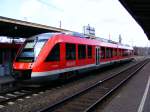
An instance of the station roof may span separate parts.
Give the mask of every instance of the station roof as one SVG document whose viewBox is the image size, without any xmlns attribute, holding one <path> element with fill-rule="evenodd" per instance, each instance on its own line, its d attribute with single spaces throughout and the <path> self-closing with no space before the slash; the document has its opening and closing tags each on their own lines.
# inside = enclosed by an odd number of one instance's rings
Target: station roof
<svg viewBox="0 0 150 112">
<path fill-rule="evenodd" d="M 150 40 L 150 0 L 119 0 L 121 3 L 127 10 L 132 16 L 139 24 L 143 29 L 149 40 Z"/>
<path fill-rule="evenodd" d="M 58 28 L 44 25 L 39 24 L 35 23 L 33 23 L 25 21 L 13 19 L 5 17 L 0 16 L 0 36 L 2 36 L 15 37 L 13 38 L 17 37 L 26 38 L 31 36 L 34 35 L 41 33 L 50 32 L 56 32 L 69 31 L 67 30 Z"/>
</svg>

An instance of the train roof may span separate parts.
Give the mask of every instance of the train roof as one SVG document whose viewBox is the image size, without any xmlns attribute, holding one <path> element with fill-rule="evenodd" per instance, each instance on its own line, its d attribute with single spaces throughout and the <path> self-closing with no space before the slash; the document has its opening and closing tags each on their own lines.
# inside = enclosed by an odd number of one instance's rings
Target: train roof
<svg viewBox="0 0 150 112">
<path fill-rule="evenodd" d="M 60 33 L 55 32 L 51 33 L 44 33 L 32 36 L 27 39 L 27 40 L 31 40 L 38 39 L 38 40 L 47 39 L 47 40 L 53 36 L 58 34 L 62 34 Z"/>
<path fill-rule="evenodd" d="M 88 37 L 92 35 L 86 35 L 81 33 L 75 32 L 68 32 L 70 33 L 66 32 L 68 33 L 65 32 L 65 34 L 67 34 L 77 37 L 84 38 L 92 40 L 95 40 L 99 42 L 97 43 L 101 42 L 101 46 L 110 47 L 118 48 L 125 49 L 129 49 L 133 50 L 133 47 L 129 46 L 130 45 L 125 45 L 114 41 L 99 37 L 96 37 L 92 39 L 91 39 Z"/>
<path fill-rule="evenodd" d="M 57 37 L 52 39 L 56 40 L 54 41 L 60 42 L 75 43 L 82 44 L 93 45 L 97 45 L 105 47 L 118 48 L 122 49 L 126 49 L 133 50 L 133 48 L 129 46 L 118 43 L 114 43 L 107 41 L 107 42 L 96 39 L 92 39 L 86 38 L 86 35 L 84 38 L 84 35 L 80 35 L 76 34 L 74 36 L 74 34 L 72 35 L 69 33 L 70 34 L 66 33 L 68 34 L 64 33 L 45 33 L 37 35 L 31 37 L 31 38 L 28 39 L 31 40 L 37 37 L 38 37 L 39 41 L 41 39 L 49 39 L 53 37 Z"/>
<path fill-rule="evenodd" d="M 66 42 L 70 42 L 71 43 L 72 42 L 80 44 L 85 44 L 94 45 L 98 45 L 106 47 L 116 48 L 125 49 L 133 50 L 133 48 L 131 46 L 125 45 L 118 43 L 104 42 L 100 40 L 85 38 L 81 37 L 77 37 L 70 35 L 63 34 L 65 35 L 60 37 L 60 38 L 64 40 Z"/>
</svg>

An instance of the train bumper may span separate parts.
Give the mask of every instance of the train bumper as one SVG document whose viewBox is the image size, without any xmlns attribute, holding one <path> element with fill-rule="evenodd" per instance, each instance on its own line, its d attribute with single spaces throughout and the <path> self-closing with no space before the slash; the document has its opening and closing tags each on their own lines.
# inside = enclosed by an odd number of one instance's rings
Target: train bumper
<svg viewBox="0 0 150 112">
<path fill-rule="evenodd" d="M 19 80 L 19 82 L 23 83 L 21 84 L 33 85 L 37 85 L 50 84 L 52 82 L 57 80 L 58 78 L 59 80 L 59 74 L 55 74 L 55 75 L 46 76 L 42 76 L 32 77 L 31 75 L 31 78 L 27 80 Z M 31 72 L 31 74 L 32 74 L 32 73 Z"/>
<path fill-rule="evenodd" d="M 13 70 L 13 72 L 12 76 L 17 80 L 27 80 L 31 79 L 31 72 L 33 71 L 29 70 Z"/>
</svg>

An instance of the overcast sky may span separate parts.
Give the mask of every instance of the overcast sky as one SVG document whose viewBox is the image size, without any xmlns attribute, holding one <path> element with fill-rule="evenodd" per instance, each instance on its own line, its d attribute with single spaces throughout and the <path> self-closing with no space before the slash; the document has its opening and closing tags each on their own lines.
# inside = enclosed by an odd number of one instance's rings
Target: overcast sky
<svg viewBox="0 0 150 112">
<path fill-rule="evenodd" d="M 96 36 L 98 36 L 104 38 L 109 39 L 109 34 L 111 40 L 118 41 L 119 34 L 121 34 L 123 43 L 136 46 L 150 46 L 150 42 L 148 41 L 146 36 L 141 28 L 119 2 L 118 0 L 1 0 L 0 3 L 0 16 L 4 16 L 6 17 L 24 20 L 28 21 L 47 25 L 57 27 L 59 27 L 59 21 L 63 22 L 62 23 L 62 28 L 74 31 L 82 32 L 83 30 L 83 26 L 90 24 L 90 26 L 94 27 L 96 31 Z"/>
</svg>

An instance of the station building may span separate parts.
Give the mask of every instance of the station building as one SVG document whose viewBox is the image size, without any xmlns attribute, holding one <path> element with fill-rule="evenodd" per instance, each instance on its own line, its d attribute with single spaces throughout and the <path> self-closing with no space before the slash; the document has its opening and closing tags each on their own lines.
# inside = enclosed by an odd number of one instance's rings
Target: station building
<svg viewBox="0 0 150 112">
<path fill-rule="evenodd" d="M 18 43 L 14 43 L 0 42 L 0 77 L 5 76 L 9 76 L 11 74 L 12 70 L 12 64 L 16 54 L 17 54 L 18 49 L 21 47 L 22 43 L 23 42 Z"/>
</svg>

